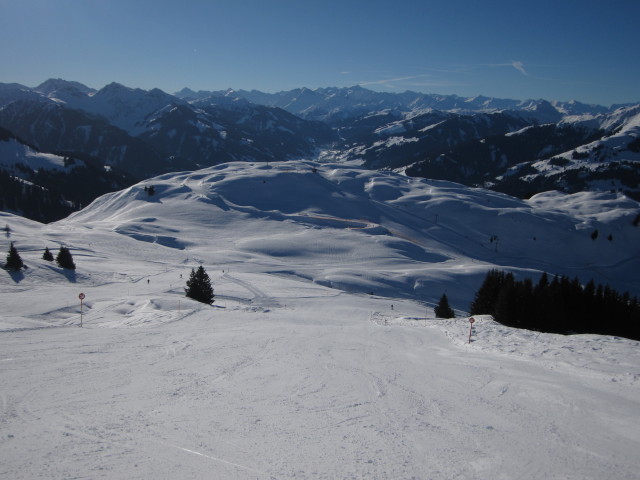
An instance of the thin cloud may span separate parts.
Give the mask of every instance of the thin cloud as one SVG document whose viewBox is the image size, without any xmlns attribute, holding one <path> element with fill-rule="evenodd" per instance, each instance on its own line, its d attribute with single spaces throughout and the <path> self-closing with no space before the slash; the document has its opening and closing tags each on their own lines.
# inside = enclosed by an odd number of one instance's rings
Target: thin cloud
<svg viewBox="0 0 640 480">
<path fill-rule="evenodd" d="M 521 61 L 517 61 L 513 60 L 509 63 L 493 64 L 482 64 L 483 66 L 496 67 L 512 67 L 521 73 L 525 76 L 529 76 L 529 73 L 525 70 L 524 63 Z"/>
<path fill-rule="evenodd" d="M 362 86 L 371 85 L 377 85 L 386 84 L 394 82 L 398 82 L 428 77 L 431 76 L 428 74 L 423 74 L 419 75 L 409 76 L 403 77 L 399 77 L 374 81 L 361 82 L 358 84 Z"/>
<path fill-rule="evenodd" d="M 411 89 L 409 90 L 425 91 L 425 89 L 442 88 L 452 88 L 461 84 L 453 80 L 429 73 L 398 77 L 386 78 L 379 80 L 359 81 L 354 84 L 365 87 L 372 87 L 379 86 L 385 89 L 397 91 Z"/>
<path fill-rule="evenodd" d="M 525 70 L 523 62 L 519 61 L 512 61 L 511 64 L 511 66 L 526 76 L 529 76 L 528 72 Z"/>
</svg>

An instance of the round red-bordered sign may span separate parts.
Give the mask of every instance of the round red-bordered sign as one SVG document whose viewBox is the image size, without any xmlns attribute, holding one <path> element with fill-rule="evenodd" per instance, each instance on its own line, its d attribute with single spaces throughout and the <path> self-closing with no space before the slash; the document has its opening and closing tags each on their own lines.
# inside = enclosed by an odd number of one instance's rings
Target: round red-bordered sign
<svg viewBox="0 0 640 480">
<path fill-rule="evenodd" d="M 472 317 L 471 318 L 470 316 L 469 321 L 472 325 L 475 321 L 476 320 Z"/>
<path fill-rule="evenodd" d="M 79 299 L 82 300 L 85 298 L 85 294 L 84 293 L 80 293 L 79 295 Z"/>
</svg>

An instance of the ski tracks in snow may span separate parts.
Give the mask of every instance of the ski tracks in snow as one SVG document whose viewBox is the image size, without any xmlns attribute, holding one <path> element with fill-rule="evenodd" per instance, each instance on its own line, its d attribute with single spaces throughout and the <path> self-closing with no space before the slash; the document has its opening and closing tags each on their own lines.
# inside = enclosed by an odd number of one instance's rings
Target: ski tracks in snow
<svg viewBox="0 0 640 480">
<path fill-rule="evenodd" d="M 155 330 L 153 334 L 158 342 L 149 343 L 149 334 L 140 337 L 145 341 L 132 351 L 126 349 L 134 364 L 142 362 L 153 366 L 147 379 L 136 373 L 126 364 L 113 365 L 119 372 L 108 375 L 97 375 L 104 367 L 105 353 L 119 354 L 120 348 L 117 342 L 88 344 L 76 352 L 79 356 L 64 368 L 51 369 L 45 364 L 34 363 L 34 368 L 48 370 L 51 377 L 49 381 L 67 385 L 61 398 L 42 397 L 41 391 L 50 387 L 41 385 L 0 395 L 0 424 L 11 434 L 0 436 L 0 446 L 20 445 L 29 452 L 32 442 L 25 440 L 34 436 L 48 438 L 49 458 L 40 458 L 30 467 L 53 478 L 75 478 L 80 471 L 93 477 L 108 475 L 112 478 L 150 478 L 138 475 L 135 468 L 139 464 L 143 473 L 156 472 L 155 478 L 164 478 L 163 464 L 170 469 L 183 462 L 189 467 L 183 471 L 187 478 L 205 478 L 211 469 L 205 462 L 214 462 L 220 465 L 214 471 L 226 473 L 223 478 L 278 480 L 277 476 L 263 471 L 244 459 L 250 458 L 247 450 L 244 455 L 238 454 L 236 446 L 217 452 L 216 432 L 188 428 L 193 422 L 183 404 L 184 400 L 203 402 L 224 379 L 230 380 L 261 359 L 260 352 L 269 352 L 268 344 L 255 346 L 257 355 L 225 358 L 221 375 L 211 381 L 200 371 L 192 371 L 184 365 L 185 357 L 198 358 L 197 353 L 189 353 L 196 339 Z M 75 470 L 66 470 L 64 462 L 56 471 L 48 470 L 51 458 L 72 458 Z M 167 409 L 174 409 L 173 421 L 168 424 L 159 420 Z M 29 478 L 29 473 L 6 470 L 15 478 Z M 199 457 L 201 461 L 180 460 L 183 455 Z M 121 458 L 116 467 L 109 459 L 115 456 Z M 118 392 L 114 395 L 102 397 L 102 392 Z M 95 416 L 96 408 L 108 413 Z M 208 352 L 203 353 L 203 362 L 207 361 Z M 154 361 L 163 352 L 163 356 Z"/>
<path fill-rule="evenodd" d="M 266 311 L 271 308 L 280 308 L 281 306 L 274 297 L 269 296 L 253 284 L 247 281 L 238 278 L 228 273 L 224 273 L 220 278 L 240 286 L 250 292 L 253 296 L 249 301 L 255 307 L 264 309 Z"/>
</svg>

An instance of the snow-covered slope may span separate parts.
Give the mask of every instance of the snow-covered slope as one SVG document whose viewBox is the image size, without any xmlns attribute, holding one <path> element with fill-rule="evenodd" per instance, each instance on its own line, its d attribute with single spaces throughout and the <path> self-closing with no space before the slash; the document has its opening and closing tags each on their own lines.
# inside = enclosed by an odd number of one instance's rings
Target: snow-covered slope
<svg viewBox="0 0 640 480">
<path fill-rule="evenodd" d="M 97 91 L 77 82 L 72 82 L 59 79 L 49 79 L 33 89 L 53 101 L 73 109 L 81 110 L 101 117 L 109 121 L 113 125 L 134 136 L 143 131 L 142 124 L 148 116 L 169 105 L 181 105 L 185 103 L 179 99 L 156 88 L 148 91 L 136 88 L 130 88 L 114 82 Z"/>
<path fill-rule="evenodd" d="M 284 162 L 270 165 L 228 164 L 196 172 L 162 176 L 100 199 L 65 221 L 44 225 L 1 213 L 0 224 L 11 228 L 2 245 L 14 242 L 29 269 L 13 275 L 0 269 L 0 432 L 1 475 L 10 478 L 162 478 L 272 479 L 323 478 L 385 479 L 396 478 L 635 478 L 639 468 L 640 344 L 625 339 L 587 335 L 568 337 L 514 330 L 479 316 L 469 343 L 469 324 L 463 313 L 487 268 L 507 265 L 519 274 L 536 275 L 541 269 L 610 279 L 637 292 L 638 231 L 629 218 L 639 204 L 613 195 L 548 193 L 527 202 L 446 182 L 431 182 L 340 165 Z M 210 274 L 217 298 L 212 308 L 184 298 L 184 286 L 190 270 L 201 263 Z M 70 273 L 40 258 L 46 245 L 54 252 L 63 244 L 70 248 L 78 269 Z M 461 318 L 436 320 L 431 306 L 445 290 Z M 590 231 L 614 232 L 614 242 L 590 240 Z M 78 293 L 85 293 L 81 329 Z M 143 190 L 153 184 L 155 195 Z"/>
<path fill-rule="evenodd" d="M 464 309 L 489 265 L 500 265 L 537 278 L 543 271 L 611 285 L 621 291 L 640 292 L 640 284 L 635 273 L 640 261 L 640 228 L 632 226 L 640 205 L 622 195 L 598 193 L 565 194 L 557 193 L 542 194 L 525 201 L 481 189 L 472 189 L 453 183 L 410 178 L 394 173 L 373 172 L 360 167 L 309 162 L 283 162 L 271 164 L 230 163 L 192 173 L 168 174 L 102 198 L 65 221 L 71 224 L 96 225 L 175 248 L 233 251 L 237 261 L 265 262 L 297 277 L 308 278 L 322 284 L 378 294 L 409 295 L 433 301 L 449 288 L 459 308 Z M 157 193 L 150 198 L 143 187 L 153 184 Z M 431 279 L 438 279 L 441 291 L 432 291 Z M 600 240 L 591 240 L 591 233 L 597 228 Z M 370 262 L 373 257 L 379 262 L 373 270 Z"/>
<path fill-rule="evenodd" d="M 102 194 L 131 185 L 136 182 L 118 169 L 102 165 L 97 159 L 86 156 L 78 157 L 72 154 L 66 153 L 60 155 L 45 151 L 41 151 L 25 143 L 14 134 L 0 127 L 0 209 L 43 222 L 55 221 L 65 217 L 82 206 L 86 205 Z M 49 123 L 50 130 L 55 130 L 56 126 Z"/>
<path fill-rule="evenodd" d="M 158 89 L 154 89 L 147 91 L 140 89 L 134 89 L 115 83 L 111 83 L 100 90 L 90 97 L 86 97 L 86 104 L 77 106 L 83 109 L 103 116 L 108 119 L 110 123 L 126 131 L 136 137 L 142 130 L 142 124 L 148 116 L 169 105 L 179 105 L 184 103 L 179 99 Z"/>
<path fill-rule="evenodd" d="M 66 171 L 70 170 L 65 167 L 64 158 L 58 155 L 39 152 L 20 141 L 13 135 L 0 127 L 0 168 L 12 168 L 16 166 L 20 166 L 32 170 L 44 169 Z"/>
</svg>

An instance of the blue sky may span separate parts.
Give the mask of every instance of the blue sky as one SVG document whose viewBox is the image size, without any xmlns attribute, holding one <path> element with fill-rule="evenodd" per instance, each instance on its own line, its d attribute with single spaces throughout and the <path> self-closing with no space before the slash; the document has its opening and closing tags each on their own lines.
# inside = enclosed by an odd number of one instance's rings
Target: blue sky
<svg viewBox="0 0 640 480">
<path fill-rule="evenodd" d="M 638 48 L 639 0 L 540 0 L 533 2 L 490 0 L 395 1 L 315 0 L 155 0 L 0 0 L 0 82 L 35 86 L 48 78 L 63 78 L 99 88 L 113 81 L 132 87 L 174 92 L 186 86 L 196 90 L 251 89 L 273 92 L 295 88 L 362 85 L 373 90 L 399 92 L 406 90 L 466 96 L 484 95 L 503 98 L 571 100 L 608 105 L 640 101 L 640 67 Z"/>
</svg>

